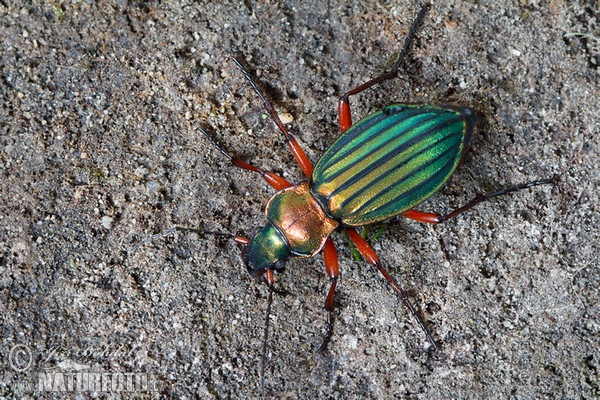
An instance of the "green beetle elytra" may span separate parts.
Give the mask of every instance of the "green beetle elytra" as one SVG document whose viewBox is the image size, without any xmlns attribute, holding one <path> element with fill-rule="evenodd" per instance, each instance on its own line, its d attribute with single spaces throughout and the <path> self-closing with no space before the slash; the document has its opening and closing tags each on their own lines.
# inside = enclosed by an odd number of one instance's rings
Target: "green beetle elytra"
<svg viewBox="0 0 600 400">
<path fill-rule="evenodd" d="M 452 106 L 437 106 L 413 104 L 393 104 L 367 117 L 352 126 L 330 146 L 316 165 L 311 178 L 311 193 L 331 217 L 348 226 L 362 226 L 388 219 L 416 206 L 431 196 L 444 185 L 453 173 L 471 141 L 475 114 L 468 108 Z"/>
</svg>

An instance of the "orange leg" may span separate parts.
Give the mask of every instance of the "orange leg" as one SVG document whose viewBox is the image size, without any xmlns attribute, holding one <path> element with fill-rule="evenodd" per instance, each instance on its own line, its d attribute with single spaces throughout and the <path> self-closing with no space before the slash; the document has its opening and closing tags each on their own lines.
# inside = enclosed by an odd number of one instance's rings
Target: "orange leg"
<svg viewBox="0 0 600 400">
<path fill-rule="evenodd" d="M 437 347 L 433 338 L 422 319 L 415 308 L 410 301 L 407 294 L 382 266 L 380 261 L 373 248 L 353 229 L 350 228 L 346 230 L 351 240 L 367 262 L 377 268 L 384 277 L 391 285 L 405 305 L 406 305 L 414 316 L 425 333 L 428 339 L 435 349 Z"/>
<path fill-rule="evenodd" d="M 401 214 L 405 217 L 414 220 L 422 222 L 435 224 L 443 222 L 455 217 L 474 207 L 478 204 L 486 200 L 499 196 L 531 187 L 533 186 L 552 183 L 556 180 L 553 178 L 541 180 L 530 182 L 516 186 L 501 189 L 494 192 L 478 195 L 465 205 L 456 209 L 453 211 L 445 215 L 441 215 L 436 213 L 431 213 L 414 210 L 409 210 Z"/>
<path fill-rule="evenodd" d="M 312 173 L 313 167 L 310 161 L 302 149 L 293 136 L 289 133 L 280 119 L 271 102 L 266 97 L 262 91 L 241 63 L 237 59 L 233 58 L 232 59 L 241 70 L 242 72 L 248 80 L 255 91 L 261 99 L 269 115 L 284 136 L 287 144 L 292 154 L 300 166 L 303 172 L 307 178 L 310 178 Z"/>
<path fill-rule="evenodd" d="M 270 171 L 263 170 L 262 168 L 254 166 L 248 163 L 233 155 L 227 150 L 219 144 L 209 135 L 208 135 L 204 129 L 199 128 L 200 132 L 224 155 L 229 158 L 231 163 L 237 167 L 259 173 L 266 181 L 269 185 L 278 191 L 294 185 L 278 175 Z"/>
<path fill-rule="evenodd" d="M 328 237 L 323 250 L 324 260 L 327 274 L 330 279 L 331 285 L 325 303 L 325 309 L 327 312 L 327 331 L 322 343 L 318 350 L 321 354 L 325 352 L 333 334 L 333 325 L 334 319 L 333 312 L 335 307 L 334 304 L 334 298 L 335 290 L 339 274 L 339 263 L 337 251 L 332 239 Z"/>
<path fill-rule="evenodd" d="M 273 270 L 271 269 L 267 269 L 264 275 L 265 280 L 268 285 L 268 286 L 272 286 L 274 283 L 274 277 Z"/>
<path fill-rule="evenodd" d="M 347 92 L 339 98 L 338 107 L 338 116 L 340 131 L 342 133 L 352 126 L 352 120 L 349 100 L 349 96 L 357 94 L 381 82 L 395 78 L 399 76 L 399 70 L 416 29 L 420 23 L 429 5 L 423 5 L 418 13 L 406 38 L 402 49 L 398 58 L 392 70 L 365 83 Z"/>
</svg>

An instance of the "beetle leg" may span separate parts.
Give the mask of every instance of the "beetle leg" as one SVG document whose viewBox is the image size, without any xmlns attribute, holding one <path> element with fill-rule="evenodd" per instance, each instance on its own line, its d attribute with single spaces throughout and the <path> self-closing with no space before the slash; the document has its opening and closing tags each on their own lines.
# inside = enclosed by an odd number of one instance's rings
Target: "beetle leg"
<svg viewBox="0 0 600 400">
<path fill-rule="evenodd" d="M 553 183 L 556 178 L 551 178 L 549 179 L 539 180 L 530 182 L 516 186 L 505 188 L 492 192 L 478 195 L 465 205 L 456 209 L 448 214 L 442 215 L 435 213 L 424 212 L 415 210 L 409 210 L 401 214 L 407 218 L 422 222 L 435 224 L 443 222 L 455 217 L 474 207 L 478 204 L 486 200 L 506 194 L 539 185 Z"/>
<path fill-rule="evenodd" d="M 373 248 L 357 233 L 354 228 L 347 229 L 348 235 L 356 247 L 365 259 L 365 260 L 378 269 L 383 276 L 391 285 L 405 305 L 407 306 L 425 333 L 427 338 L 434 348 L 437 348 L 436 344 L 431 334 L 416 309 L 410 301 L 407 294 L 383 267 Z"/>
<path fill-rule="evenodd" d="M 338 115 L 339 125 L 341 133 L 345 132 L 352 125 L 352 121 L 349 100 L 349 96 L 357 94 L 381 82 L 399 77 L 399 71 L 411 41 L 417 28 L 429 6 L 430 5 L 426 4 L 421 7 L 418 13 L 405 40 L 403 47 L 396 61 L 392 70 L 377 77 L 347 92 L 340 97 L 338 104 Z"/>
<path fill-rule="evenodd" d="M 300 146 L 292 135 L 287 130 L 279 117 L 272 104 L 267 98 L 242 64 L 237 59 L 233 58 L 232 59 L 240 69 L 262 101 L 269 115 L 284 136 L 290 150 L 296 160 L 307 178 L 311 177 L 313 167 L 310 161 Z"/>
<path fill-rule="evenodd" d="M 293 186 L 292 184 L 283 178 L 273 172 L 264 170 L 260 168 L 245 162 L 236 156 L 234 156 L 227 150 L 218 143 L 203 129 L 199 128 L 200 132 L 224 155 L 229 158 L 232 164 L 243 169 L 258 172 L 266 181 L 269 185 L 278 191 Z"/>
<path fill-rule="evenodd" d="M 331 284 L 325 303 L 325 309 L 327 312 L 327 329 L 326 334 L 320 347 L 319 348 L 318 352 L 322 354 L 326 351 L 328 345 L 331 340 L 333 333 L 333 326 L 334 318 L 333 314 L 334 308 L 334 295 L 339 273 L 339 263 L 337 251 L 332 239 L 328 238 L 326 241 L 323 251 L 324 258 L 327 275 L 329 276 Z"/>
</svg>

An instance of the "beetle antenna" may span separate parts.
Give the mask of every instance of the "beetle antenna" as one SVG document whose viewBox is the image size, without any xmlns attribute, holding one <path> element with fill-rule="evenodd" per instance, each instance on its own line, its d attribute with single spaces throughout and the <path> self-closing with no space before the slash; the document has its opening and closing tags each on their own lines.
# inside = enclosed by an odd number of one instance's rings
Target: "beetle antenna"
<svg viewBox="0 0 600 400">
<path fill-rule="evenodd" d="M 261 396 L 264 400 L 265 377 L 266 359 L 269 329 L 270 323 L 270 317 L 273 299 L 274 283 L 273 270 L 267 269 L 265 276 L 265 280 L 269 288 L 267 306 L 265 318 L 263 341 L 261 361 L 260 384 L 260 388 Z"/>
<path fill-rule="evenodd" d="M 194 228 L 190 228 L 178 226 L 174 226 L 160 233 L 151 236 L 139 242 L 131 249 L 129 253 L 132 254 L 137 251 L 140 247 L 157 239 L 161 238 L 174 232 L 196 233 L 202 235 L 209 235 L 218 236 L 233 240 L 240 244 L 245 245 L 249 243 L 248 239 L 244 237 L 235 235 L 228 233 L 202 230 Z"/>
</svg>

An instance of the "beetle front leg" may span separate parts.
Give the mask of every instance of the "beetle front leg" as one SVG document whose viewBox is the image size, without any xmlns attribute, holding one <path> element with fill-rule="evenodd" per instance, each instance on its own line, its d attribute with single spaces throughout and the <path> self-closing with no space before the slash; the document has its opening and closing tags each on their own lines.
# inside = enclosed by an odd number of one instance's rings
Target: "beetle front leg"
<svg viewBox="0 0 600 400">
<path fill-rule="evenodd" d="M 549 179 L 539 180 L 530 182 L 516 186 L 501 189 L 494 192 L 478 195 L 465 205 L 454 210 L 447 214 L 443 215 L 436 213 L 432 213 L 415 210 L 409 210 L 403 213 L 402 216 L 416 221 L 435 224 L 443 222 L 455 217 L 467 211 L 483 201 L 506 194 L 539 185 L 554 183 L 555 178 L 551 178 Z"/>
<path fill-rule="evenodd" d="M 269 185 L 278 191 L 289 187 L 293 186 L 290 182 L 271 171 L 268 171 L 245 162 L 238 157 L 233 155 L 208 134 L 203 128 L 199 128 L 200 132 L 224 155 L 229 158 L 231 163 L 237 167 L 259 173 Z"/>
<path fill-rule="evenodd" d="M 423 330 L 427 338 L 434 348 L 437 348 L 436 344 L 431 334 L 416 309 L 411 303 L 407 294 L 391 276 L 381 264 L 381 263 L 373 248 L 357 233 L 355 229 L 351 228 L 347 229 L 348 235 L 356 247 L 368 263 L 377 268 L 384 277 L 391 285 L 405 305 L 407 306 Z"/>
<path fill-rule="evenodd" d="M 323 249 L 324 260 L 327 274 L 330 279 L 331 285 L 325 303 L 325 309 L 327 312 L 327 329 L 326 334 L 320 347 L 319 348 L 318 352 L 322 354 L 327 350 L 327 347 L 331 340 L 333 333 L 333 328 L 334 318 L 333 314 L 335 306 L 334 303 L 334 298 L 335 290 L 339 274 L 339 261 L 337 251 L 332 239 L 328 238 Z"/>
</svg>

